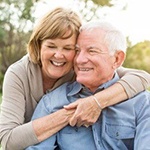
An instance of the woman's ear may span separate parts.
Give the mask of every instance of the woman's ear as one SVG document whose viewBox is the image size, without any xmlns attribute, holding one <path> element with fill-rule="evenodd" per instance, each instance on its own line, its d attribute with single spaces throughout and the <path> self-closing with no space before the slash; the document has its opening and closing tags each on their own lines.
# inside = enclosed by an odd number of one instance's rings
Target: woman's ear
<svg viewBox="0 0 150 150">
<path fill-rule="evenodd" d="M 118 51 L 115 53 L 115 57 L 114 68 L 116 68 L 120 67 L 123 63 L 126 57 L 126 54 L 122 51 Z"/>
</svg>

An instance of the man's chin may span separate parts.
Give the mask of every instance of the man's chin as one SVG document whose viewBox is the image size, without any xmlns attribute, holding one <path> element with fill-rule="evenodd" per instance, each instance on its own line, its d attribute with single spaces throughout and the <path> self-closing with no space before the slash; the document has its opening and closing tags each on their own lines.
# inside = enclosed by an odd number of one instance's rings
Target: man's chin
<svg viewBox="0 0 150 150">
<path fill-rule="evenodd" d="M 84 84 L 88 82 L 89 81 L 84 78 L 86 77 L 81 77 L 83 78 L 77 78 L 76 81 L 84 85 L 86 85 Z"/>
</svg>

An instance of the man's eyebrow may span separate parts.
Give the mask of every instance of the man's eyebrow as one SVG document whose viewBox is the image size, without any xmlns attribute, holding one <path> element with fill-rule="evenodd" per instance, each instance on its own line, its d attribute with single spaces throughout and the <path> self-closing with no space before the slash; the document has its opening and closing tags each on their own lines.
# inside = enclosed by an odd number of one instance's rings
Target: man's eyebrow
<svg viewBox="0 0 150 150">
<path fill-rule="evenodd" d="M 92 50 L 92 48 L 95 49 L 100 49 L 100 48 L 94 45 L 86 47 L 89 49 L 91 48 Z"/>
</svg>

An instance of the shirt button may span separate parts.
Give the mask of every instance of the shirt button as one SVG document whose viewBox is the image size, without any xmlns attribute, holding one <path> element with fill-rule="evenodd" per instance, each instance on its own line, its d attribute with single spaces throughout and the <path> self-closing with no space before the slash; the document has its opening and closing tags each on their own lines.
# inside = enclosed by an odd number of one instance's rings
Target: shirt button
<svg viewBox="0 0 150 150">
<path fill-rule="evenodd" d="M 119 136 L 119 132 L 116 132 L 116 136 L 118 137 Z"/>
<path fill-rule="evenodd" d="M 75 127 L 75 131 L 78 132 L 78 127 Z"/>
</svg>

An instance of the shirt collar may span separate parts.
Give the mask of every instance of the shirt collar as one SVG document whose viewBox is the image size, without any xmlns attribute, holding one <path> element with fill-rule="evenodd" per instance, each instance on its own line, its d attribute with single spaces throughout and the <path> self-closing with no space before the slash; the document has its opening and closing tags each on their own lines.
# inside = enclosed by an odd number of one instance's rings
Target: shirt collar
<svg viewBox="0 0 150 150">
<path fill-rule="evenodd" d="M 71 89 L 69 93 L 66 95 L 71 96 L 78 94 L 78 93 L 83 94 L 88 96 L 93 94 L 95 94 L 88 90 L 85 86 L 84 86 L 76 81 L 74 83 L 70 85 L 71 87 L 70 86 Z M 117 73 L 115 72 L 113 79 L 108 81 L 108 82 L 105 83 L 99 86 L 95 93 L 97 93 L 97 92 L 107 88 L 118 81 L 119 79 L 119 77 Z M 80 97 L 84 97 L 86 96 L 82 96 Z"/>
</svg>

